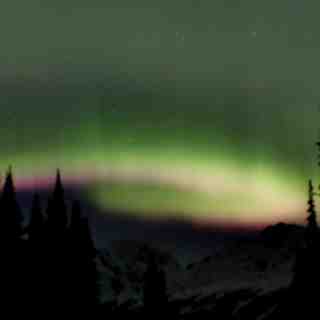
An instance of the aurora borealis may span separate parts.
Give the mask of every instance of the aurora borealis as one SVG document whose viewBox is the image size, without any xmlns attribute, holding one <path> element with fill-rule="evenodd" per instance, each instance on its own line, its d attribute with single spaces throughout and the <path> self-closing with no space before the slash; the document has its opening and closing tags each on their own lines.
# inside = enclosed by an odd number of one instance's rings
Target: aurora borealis
<svg viewBox="0 0 320 320">
<path fill-rule="evenodd" d="M 46 185 L 57 167 L 61 168 L 65 180 L 85 188 L 88 199 L 101 208 L 125 209 L 149 218 L 171 216 L 189 220 L 197 224 L 217 223 L 255 225 L 279 221 L 300 221 L 304 218 L 307 180 L 317 176 L 315 142 L 317 138 L 320 96 L 318 62 L 320 45 L 318 13 L 320 6 L 316 1 L 295 2 L 282 0 L 265 3 L 246 0 L 238 4 L 227 1 L 137 1 L 134 5 L 127 1 L 61 1 L 49 2 L 32 0 L 27 3 L 3 2 L 0 6 L 1 36 L 0 73 L 0 164 L 3 171 L 12 163 L 20 189 Z"/>
</svg>

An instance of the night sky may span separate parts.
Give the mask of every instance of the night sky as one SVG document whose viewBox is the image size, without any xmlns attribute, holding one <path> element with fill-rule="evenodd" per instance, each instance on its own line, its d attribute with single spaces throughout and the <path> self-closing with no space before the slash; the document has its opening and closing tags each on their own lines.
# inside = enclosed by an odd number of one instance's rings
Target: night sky
<svg viewBox="0 0 320 320">
<path fill-rule="evenodd" d="M 0 167 L 4 173 L 9 164 L 13 165 L 19 189 L 47 186 L 59 166 L 67 182 L 85 187 L 87 198 L 99 207 L 131 210 L 149 218 L 168 216 L 183 218 L 199 224 L 216 223 L 258 225 L 284 220 L 299 221 L 305 217 L 308 178 L 317 176 L 315 143 L 318 137 L 320 94 L 319 58 L 320 54 L 320 4 L 316 1 L 271 0 L 267 1 L 194 0 L 132 1 L 127 0 L 27 1 L 7 0 L 0 3 L 0 109 Z"/>
</svg>

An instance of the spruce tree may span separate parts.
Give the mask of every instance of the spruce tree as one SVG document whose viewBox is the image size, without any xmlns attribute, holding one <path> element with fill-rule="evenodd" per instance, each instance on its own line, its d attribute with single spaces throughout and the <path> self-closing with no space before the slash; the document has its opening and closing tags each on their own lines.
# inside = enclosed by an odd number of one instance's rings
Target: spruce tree
<svg viewBox="0 0 320 320">
<path fill-rule="evenodd" d="M 320 276 L 319 278 L 320 262 L 318 257 L 319 247 L 319 236 L 315 203 L 314 198 L 314 187 L 311 179 L 309 180 L 308 189 L 308 202 L 307 213 L 308 213 L 306 230 L 305 231 L 305 237 L 302 245 L 298 248 L 293 271 L 293 277 L 290 288 L 290 299 L 287 305 L 288 317 L 295 315 L 299 317 L 306 316 L 306 318 L 311 317 L 316 310 L 315 307 L 317 305 L 314 293 L 320 286 Z"/>
<path fill-rule="evenodd" d="M 43 254 L 43 257 L 47 274 L 46 281 L 47 279 L 47 307 L 61 310 L 69 308 L 70 293 L 68 287 L 70 273 L 69 266 L 69 249 L 67 233 L 68 229 L 68 221 L 66 201 L 60 171 L 57 170 L 55 183 L 53 191 L 48 200 L 47 211 L 47 218 L 45 226 L 45 236 L 46 250 Z"/>
<path fill-rule="evenodd" d="M 319 272 L 320 268 L 319 253 L 319 230 L 317 220 L 317 215 L 314 197 L 316 195 L 312 180 L 309 180 L 308 186 L 307 217 L 307 225 L 305 231 L 304 237 L 300 246 L 297 250 L 295 262 L 293 270 L 293 276 L 291 284 L 289 288 L 289 293 L 280 318 L 303 318 L 310 319 L 314 318 L 318 311 L 317 304 L 317 296 L 315 293 L 320 289 L 320 281 Z M 317 142 L 318 150 L 320 150 L 320 142 Z M 320 152 L 319 152 L 318 156 L 320 161 Z"/>
<path fill-rule="evenodd" d="M 54 188 L 51 196 L 48 203 L 47 215 L 48 217 L 48 225 L 51 230 L 52 228 L 57 237 L 59 233 L 64 233 L 67 227 L 68 222 L 67 209 L 65 198 L 64 189 L 62 182 L 61 174 L 59 168 L 56 174 L 56 178 Z"/>
<path fill-rule="evenodd" d="M 318 166 L 320 166 L 320 142 L 319 140 L 316 144 L 318 148 L 318 153 L 317 157 L 318 161 Z"/>
<path fill-rule="evenodd" d="M 28 228 L 28 261 L 27 265 L 28 269 L 28 275 L 27 279 L 28 288 L 32 288 L 26 297 L 29 309 L 33 310 L 32 315 L 37 317 L 37 310 L 39 310 L 39 305 L 46 307 L 46 302 L 50 289 L 46 280 L 49 275 L 48 272 L 47 262 L 50 262 L 46 259 L 48 254 L 47 250 L 45 234 L 45 218 L 42 211 L 39 194 L 35 193 L 33 196 L 32 205 L 30 215 L 30 220 Z"/>
<path fill-rule="evenodd" d="M 15 241 L 21 237 L 23 232 L 22 222 L 23 218 L 21 210 L 17 200 L 12 170 L 10 167 L 7 173 L 0 200 L 0 207 L 2 222 L 2 229 L 0 233 L 0 237 L 4 237 L 8 243 L 11 241 Z"/>
<path fill-rule="evenodd" d="M 26 251 L 25 242 L 22 238 L 23 230 L 22 224 L 23 218 L 21 210 L 19 205 L 17 199 L 12 170 L 10 167 L 5 180 L 0 199 L 0 212 L 1 220 L 0 243 L 1 260 L 0 269 L 0 279 L 1 287 L 0 287 L 3 306 L 5 308 L 11 305 L 15 305 L 17 310 L 23 306 L 24 300 L 23 294 L 25 274 L 25 255 Z"/>
<path fill-rule="evenodd" d="M 317 220 L 317 216 L 314 197 L 315 194 L 312 180 L 309 180 L 309 186 L 308 195 L 309 195 L 307 212 L 309 213 L 308 217 L 307 218 L 307 231 L 306 238 L 307 244 L 308 246 L 317 245 L 319 234 L 319 230 Z"/>
<path fill-rule="evenodd" d="M 96 254 L 96 249 L 91 234 L 87 217 L 82 215 L 80 203 L 78 201 L 74 201 L 72 205 L 72 211 L 70 229 L 70 256 L 71 260 L 70 279 L 72 279 L 71 285 L 73 305 L 82 309 L 83 312 L 93 312 L 95 307 L 96 307 L 99 299 L 98 276 L 97 268 L 95 260 Z"/>
</svg>

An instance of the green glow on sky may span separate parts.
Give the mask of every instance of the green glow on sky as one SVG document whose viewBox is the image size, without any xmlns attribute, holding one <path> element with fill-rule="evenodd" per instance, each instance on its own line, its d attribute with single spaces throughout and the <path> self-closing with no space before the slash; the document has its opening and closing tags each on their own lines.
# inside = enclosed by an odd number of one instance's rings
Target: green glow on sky
<svg viewBox="0 0 320 320">
<path fill-rule="evenodd" d="M 14 166 L 17 178 L 33 180 L 53 175 L 57 167 L 61 168 L 67 180 L 75 176 L 87 186 L 87 195 L 97 206 L 140 210 L 142 215 L 180 214 L 192 220 L 214 222 L 222 219 L 250 224 L 280 220 L 301 220 L 305 215 L 306 189 L 308 178 L 318 178 L 315 143 L 319 126 L 320 76 L 319 70 L 320 36 L 319 3 L 315 1 L 272 0 L 265 2 L 244 0 L 239 3 L 221 0 L 213 1 L 166 0 L 154 2 L 139 0 L 133 5 L 130 0 L 112 1 L 45 1 L 31 0 L 27 2 L 13 0 L 0 2 L 1 39 L 0 66 L 0 166 L 3 173 L 10 163 Z"/>
<path fill-rule="evenodd" d="M 51 153 L 25 154 L 24 158 L 20 157 L 14 161 L 19 176 L 27 178 L 31 175 L 35 177 L 52 175 L 54 167 L 64 163 L 63 169 L 64 175 L 68 178 L 82 176 L 87 186 L 89 199 L 102 208 L 110 208 L 123 210 L 151 218 L 179 218 L 193 220 L 197 223 L 204 221 L 212 223 L 223 221 L 224 223 L 250 225 L 271 223 L 283 218 L 287 221 L 299 221 L 304 210 L 304 186 L 301 182 L 303 178 L 290 172 L 289 166 L 282 167 L 273 163 L 263 164 L 262 160 L 248 164 L 241 156 L 233 157 L 227 153 L 227 148 L 210 151 L 205 154 L 196 146 L 182 152 L 174 143 L 169 149 L 169 144 L 164 148 L 160 146 L 121 144 L 112 147 L 112 153 L 89 145 L 74 145 L 70 147 L 66 144 L 65 149 L 60 149 L 59 160 Z M 6 165 L 3 160 L 1 165 Z M 35 165 L 37 158 L 39 162 Z"/>
</svg>

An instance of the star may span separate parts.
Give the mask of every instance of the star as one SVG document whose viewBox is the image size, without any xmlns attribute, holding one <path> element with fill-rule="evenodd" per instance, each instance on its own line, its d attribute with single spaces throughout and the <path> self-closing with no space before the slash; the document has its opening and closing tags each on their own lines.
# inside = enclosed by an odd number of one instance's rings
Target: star
<svg viewBox="0 0 320 320">
<path fill-rule="evenodd" d="M 178 30 L 176 33 L 176 38 L 182 39 L 183 41 L 184 37 L 184 34 L 179 32 Z"/>
<path fill-rule="evenodd" d="M 257 35 L 257 32 L 256 31 L 252 31 L 251 34 L 251 35 L 254 39 Z"/>
</svg>

